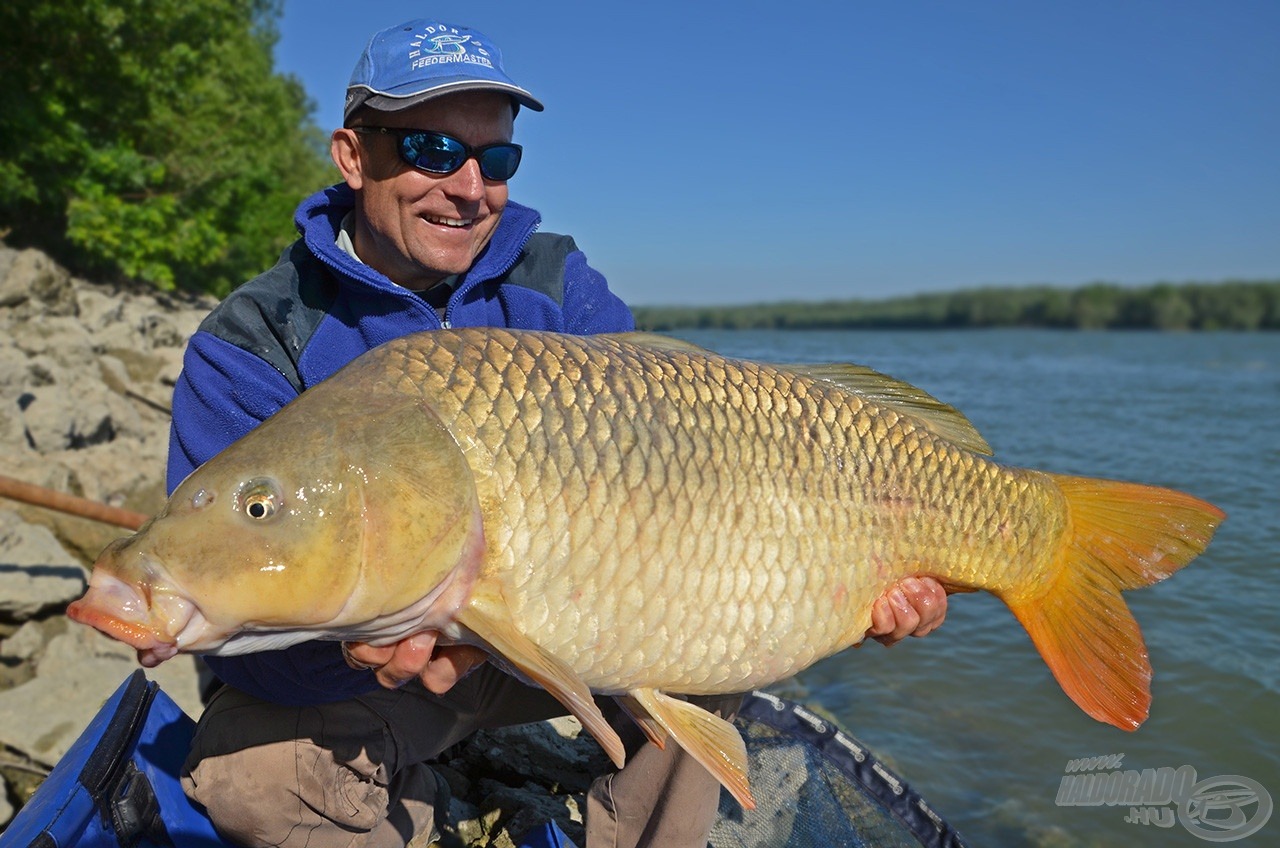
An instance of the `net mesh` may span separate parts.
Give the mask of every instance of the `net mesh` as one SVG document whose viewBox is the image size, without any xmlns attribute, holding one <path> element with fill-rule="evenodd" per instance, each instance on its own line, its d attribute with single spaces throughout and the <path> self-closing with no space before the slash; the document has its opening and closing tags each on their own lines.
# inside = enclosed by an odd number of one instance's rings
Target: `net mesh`
<svg viewBox="0 0 1280 848">
<path fill-rule="evenodd" d="M 834 725 L 802 707 L 758 691 L 748 696 L 736 722 L 748 746 L 752 791 L 757 801 L 757 810 L 745 811 L 724 792 L 710 842 L 711 848 L 820 848 L 835 846 L 887 848 L 965 848 L 965 842 L 910 787 L 875 758 L 866 748 Z"/>
</svg>

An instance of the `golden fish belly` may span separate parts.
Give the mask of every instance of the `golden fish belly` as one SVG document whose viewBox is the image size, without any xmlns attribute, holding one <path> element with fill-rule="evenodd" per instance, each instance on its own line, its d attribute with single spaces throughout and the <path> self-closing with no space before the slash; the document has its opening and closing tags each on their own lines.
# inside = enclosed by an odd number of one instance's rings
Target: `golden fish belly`
<svg viewBox="0 0 1280 848">
<path fill-rule="evenodd" d="M 824 381 L 754 363 L 623 346 L 609 340 L 488 332 L 482 344 L 454 345 L 452 337 L 405 347 L 397 389 L 419 391 L 454 434 L 477 478 L 484 519 L 487 556 L 484 573 L 497 578 L 518 629 L 568 664 L 596 691 L 614 693 L 646 686 L 693 694 L 744 690 L 779 680 L 857 641 L 869 626 L 871 604 L 892 583 L 905 575 L 930 574 L 957 585 L 1007 591 L 1046 570 L 1066 520 L 1061 495 L 1044 474 L 999 466 L 934 435 L 916 421 Z"/>
</svg>

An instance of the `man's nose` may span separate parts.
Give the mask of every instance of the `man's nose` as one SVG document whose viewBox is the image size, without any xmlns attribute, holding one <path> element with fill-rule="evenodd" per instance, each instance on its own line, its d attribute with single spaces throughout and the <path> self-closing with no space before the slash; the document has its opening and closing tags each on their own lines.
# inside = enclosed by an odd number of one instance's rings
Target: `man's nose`
<svg viewBox="0 0 1280 848">
<path fill-rule="evenodd" d="M 468 158 L 460 169 L 449 177 L 449 189 L 452 194 L 469 200 L 478 201 L 483 197 L 485 187 L 478 161 L 474 158 Z"/>
</svg>

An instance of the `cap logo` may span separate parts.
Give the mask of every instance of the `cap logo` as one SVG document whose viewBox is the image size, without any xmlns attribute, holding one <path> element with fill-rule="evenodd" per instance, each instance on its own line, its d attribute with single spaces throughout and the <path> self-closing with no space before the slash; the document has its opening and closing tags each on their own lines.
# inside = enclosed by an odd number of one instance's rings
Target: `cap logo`
<svg viewBox="0 0 1280 848">
<path fill-rule="evenodd" d="M 487 48 L 471 35 L 461 33 L 455 28 L 440 26 L 429 26 L 423 32 L 414 36 L 410 42 L 409 59 L 413 70 L 439 64 L 456 63 L 476 64 L 489 68 L 494 67 Z"/>
</svg>

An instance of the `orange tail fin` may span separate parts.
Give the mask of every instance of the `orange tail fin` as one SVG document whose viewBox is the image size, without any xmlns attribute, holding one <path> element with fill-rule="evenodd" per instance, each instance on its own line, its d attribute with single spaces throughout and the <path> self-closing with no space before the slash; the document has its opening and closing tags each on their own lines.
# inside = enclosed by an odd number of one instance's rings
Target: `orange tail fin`
<svg viewBox="0 0 1280 848">
<path fill-rule="evenodd" d="M 1175 572 L 1203 551 L 1226 514 L 1209 503 L 1175 490 L 1096 479 L 1051 475 L 1068 500 L 1069 530 L 1056 563 L 1054 583 L 1041 593 L 1005 598 L 1067 695 L 1090 716 L 1125 730 L 1134 730 L 1147 718 L 1150 702 L 1151 665 L 1139 627 L 1119 591 L 1154 584 Z"/>
</svg>

